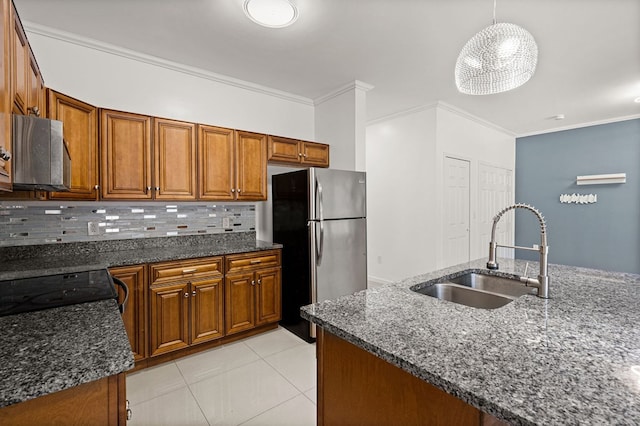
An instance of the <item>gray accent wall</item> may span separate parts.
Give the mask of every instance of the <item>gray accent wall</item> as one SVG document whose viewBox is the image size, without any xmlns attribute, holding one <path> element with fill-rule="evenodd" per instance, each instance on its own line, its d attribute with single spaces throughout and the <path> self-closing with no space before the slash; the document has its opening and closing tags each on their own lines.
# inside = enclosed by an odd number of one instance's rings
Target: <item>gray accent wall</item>
<svg viewBox="0 0 640 426">
<path fill-rule="evenodd" d="M 633 273 L 640 273 L 640 119 L 624 121 L 520 138 L 516 138 L 516 179 L 515 194 L 516 202 L 529 203 L 539 209 L 546 218 L 548 226 L 549 262 L 554 263 Z M 515 223 L 515 245 L 529 246 L 539 243 L 539 227 L 533 216 L 527 211 L 517 211 Z M 580 175 L 623 173 L 627 176 L 626 184 L 586 185 L 577 186 L 575 178 Z M 597 194 L 597 204 L 568 204 L 560 202 L 560 194 Z M 537 260 L 537 254 L 520 251 L 516 253 L 516 258 Z"/>
</svg>

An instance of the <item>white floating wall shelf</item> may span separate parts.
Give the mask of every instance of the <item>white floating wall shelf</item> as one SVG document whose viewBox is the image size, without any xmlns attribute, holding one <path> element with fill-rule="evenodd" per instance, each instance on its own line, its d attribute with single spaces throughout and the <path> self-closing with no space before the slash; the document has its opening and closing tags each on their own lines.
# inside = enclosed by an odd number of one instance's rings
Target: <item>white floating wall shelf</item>
<svg viewBox="0 0 640 426">
<path fill-rule="evenodd" d="M 626 183 L 626 173 L 617 173 L 613 174 L 589 175 L 581 176 L 577 176 L 577 185 L 583 185 L 606 184 L 617 184 Z"/>
</svg>

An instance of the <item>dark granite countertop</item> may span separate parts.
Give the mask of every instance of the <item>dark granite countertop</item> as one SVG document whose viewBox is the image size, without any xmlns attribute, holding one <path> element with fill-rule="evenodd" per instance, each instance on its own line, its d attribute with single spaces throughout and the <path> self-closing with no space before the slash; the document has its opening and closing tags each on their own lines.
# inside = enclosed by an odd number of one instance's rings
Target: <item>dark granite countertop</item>
<svg viewBox="0 0 640 426">
<path fill-rule="evenodd" d="M 0 317 L 0 328 L 2 336 L 0 343 L 0 407 L 17 403 L 125 371 L 133 367 L 134 363 L 128 338 L 115 301 L 107 300 Z M 39 276 L 99 269 L 110 267 L 223 255 L 281 248 L 280 244 L 256 241 L 254 232 L 135 240 L 122 240 L 1 248 L 0 253 L 0 281 Z"/>
<path fill-rule="evenodd" d="M 129 342 L 115 300 L 104 300 L 96 302 L 76 304 L 64 307 L 0 317 L 0 328 L 2 335 L 0 348 L 0 407 L 6 406 L 31 399 L 126 371 L 134 367 L 134 361 Z"/>
<path fill-rule="evenodd" d="M 118 240 L 87 244 L 56 244 L 33 247 L 14 247 L 9 257 L 0 262 L 0 281 L 38 276 L 75 272 L 121 266 L 223 255 L 281 248 L 283 245 L 255 240 L 255 233 L 249 232 L 245 235 L 223 234 L 224 238 L 211 238 L 207 236 L 198 236 L 150 239 L 146 240 Z M 20 252 L 24 252 L 25 256 L 20 256 Z"/>
<path fill-rule="evenodd" d="M 366 350 L 480 409 L 512 424 L 524 425 L 609 424 L 640 425 L 640 282 L 640 275 L 620 273 L 549 264 L 551 299 L 542 299 L 532 295 L 526 295 L 498 309 L 489 310 L 473 308 L 440 300 L 411 291 L 411 287 L 433 282 L 436 278 L 467 270 L 478 270 L 492 274 L 521 274 L 525 266 L 525 261 L 500 260 L 500 271 L 492 272 L 485 269 L 485 259 L 414 277 L 392 284 L 302 308 L 302 315 L 332 333 Z M 532 270 L 537 271 L 537 264 L 532 262 Z"/>
</svg>

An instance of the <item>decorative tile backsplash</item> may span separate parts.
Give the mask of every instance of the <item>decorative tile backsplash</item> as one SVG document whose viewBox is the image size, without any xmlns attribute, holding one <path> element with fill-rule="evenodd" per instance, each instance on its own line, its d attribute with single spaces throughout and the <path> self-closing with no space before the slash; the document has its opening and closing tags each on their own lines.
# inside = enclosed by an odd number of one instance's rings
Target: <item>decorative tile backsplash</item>
<svg viewBox="0 0 640 426">
<path fill-rule="evenodd" d="M 140 238 L 255 231 L 255 206 L 238 204 L 179 203 L 163 204 L 154 203 L 134 205 L 80 202 L 72 203 L 30 202 L 13 202 L 0 202 L 0 246 L 10 246 L 104 240 Z"/>
</svg>

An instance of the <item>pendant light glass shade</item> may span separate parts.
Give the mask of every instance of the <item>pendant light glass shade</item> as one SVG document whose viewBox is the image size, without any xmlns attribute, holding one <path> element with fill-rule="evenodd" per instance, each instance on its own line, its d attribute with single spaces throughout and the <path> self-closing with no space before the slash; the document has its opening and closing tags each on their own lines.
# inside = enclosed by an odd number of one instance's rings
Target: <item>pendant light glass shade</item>
<svg viewBox="0 0 640 426">
<path fill-rule="evenodd" d="M 499 93 L 517 88 L 529 80 L 535 72 L 537 62 L 538 50 L 537 45 L 532 35 L 520 26 L 508 23 L 495 23 L 476 34 L 466 43 L 457 59 L 455 70 L 455 79 L 458 90 L 463 93 L 473 95 L 482 95 Z"/>
</svg>

